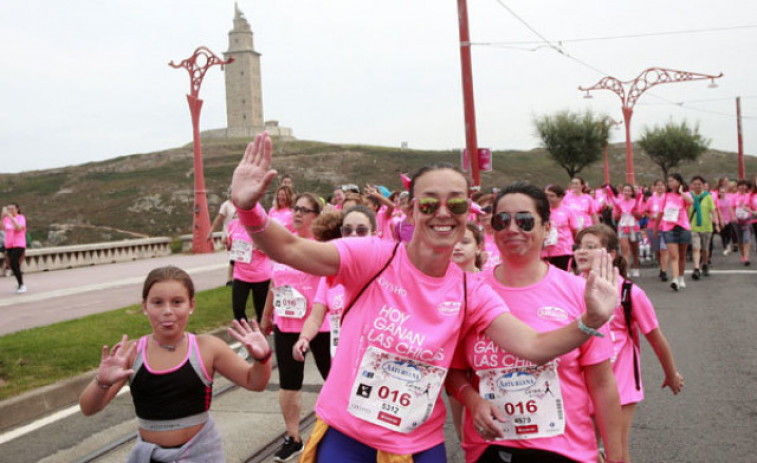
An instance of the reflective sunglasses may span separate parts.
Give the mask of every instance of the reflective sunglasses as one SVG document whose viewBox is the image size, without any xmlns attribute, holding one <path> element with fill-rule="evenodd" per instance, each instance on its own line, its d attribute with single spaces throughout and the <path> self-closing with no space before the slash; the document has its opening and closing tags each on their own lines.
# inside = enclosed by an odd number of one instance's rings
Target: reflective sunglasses
<svg viewBox="0 0 757 463">
<path fill-rule="evenodd" d="M 318 211 L 316 210 L 306 208 L 297 206 L 294 206 L 291 208 L 294 213 L 298 213 L 298 212 L 303 214 L 310 213 L 318 213 Z"/>
<path fill-rule="evenodd" d="M 352 236 L 353 234 L 359 237 L 364 237 L 370 234 L 370 230 L 367 226 L 361 225 L 354 228 L 351 226 L 347 225 L 341 227 L 341 235 L 344 237 Z"/>
<path fill-rule="evenodd" d="M 525 232 L 530 232 L 534 227 L 536 223 L 535 218 L 530 212 L 519 212 L 515 213 L 501 212 L 492 216 L 492 228 L 497 231 L 500 231 L 509 227 L 512 219 L 519 229 Z"/>
<path fill-rule="evenodd" d="M 437 198 L 427 197 L 422 197 L 420 198 L 416 198 L 419 210 L 422 214 L 429 215 L 436 213 L 440 207 L 441 203 L 441 200 Z M 469 208 L 468 200 L 464 197 L 448 198 L 446 204 L 447 209 L 453 214 L 458 215 L 466 213 Z"/>
</svg>

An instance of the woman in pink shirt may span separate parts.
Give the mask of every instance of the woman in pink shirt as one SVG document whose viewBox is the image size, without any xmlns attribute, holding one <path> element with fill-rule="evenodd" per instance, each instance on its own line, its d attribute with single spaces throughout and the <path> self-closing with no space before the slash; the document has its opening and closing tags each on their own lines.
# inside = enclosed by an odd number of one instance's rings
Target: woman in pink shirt
<svg viewBox="0 0 757 463">
<path fill-rule="evenodd" d="M 598 222 L 598 217 L 593 198 L 584 192 L 586 185 L 584 180 L 580 177 L 574 177 L 570 183 L 570 188 L 567 192 L 563 201 L 566 206 L 572 210 L 577 216 L 579 226 L 579 230 Z"/>
<path fill-rule="evenodd" d="M 642 192 L 637 194 L 633 185 L 627 183 L 623 185 L 621 192 L 621 197 L 611 197 L 611 201 L 614 207 L 614 213 L 617 224 L 618 235 L 622 254 L 627 262 L 632 262 L 631 277 L 639 277 L 639 243 L 641 239 L 641 230 L 639 221 L 644 209 L 643 196 Z"/>
<path fill-rule="evenodd" d="M 651 196 L 647 200 L 644 208 L 648 221 L 647 230 L 652 252 L 654 252 L 660 267 L 659 277 L 662 282 L 668 281 L 667 272 L 669 261 L 669 255 L 665 243 L 663 233 L 659 230 L 657 220 L 658 214 L 662 211 L 666 190 L 666 186 L 664 180 L 656 180 L 654 183 Z"/>
<path fill-rule="evenodd" d="M 720 231 L 721 240 L 723 247 L 723 255 L 726 256 L 730 254 L 731 250 L 731 245 L 737 243 L 735 216 L 732 201 L 732 196 L 729 191 L 730 187 L 730 183 L 727 177 L 718 178 L 717 191 L 712 194 L 717 197 L 717 202 L 718 212 L 722 221 L 723 226 Z"/>
<path fill-rule="evenodd" d="M 626 279 L 627 262 L 624 257 L 618 255 L 618 237 L 611 228 L 600 224 L 582 230 L 577 236 L 578 247 L 575 254 L 579 271 L 585 275 L 590 269 L 597 251 L 605 249 L 614 257 L 614 261 L 623 279 L 618 287 L 621 300 L 610 323 L 610 332 L 613 345 L 612 370 L 615 376 L 620 398 L 622 423 L 621 434 L 621 443 L 624 463 L 630 463 L 629 443 L 631 427 L 636 404 L 642 401 L 644 397 L 640 371 L 640 347 L 638 337 L 639 329 L 643 333 L 656 354 L 665 374 L 662 387 L 669 387 L 674 395 L 679 393 L 683 387 L 683 378 L 676 369 L 671 349 L 660 327 L 652 304 L 643 290 Z M 627 280 L 629 291 L 624 302 L 624 284 Z"/>
<path fill-rule="evenodd" d="M 494 195 L 488 192 L 473 199 L 479 206 L 480 213 L 476 215 L 476 219 L 483 232 L 484 242 L 484 251 L 483 268 L 480 270 L 487 270 L 496 267 L 500 262 L 500 256 L 494 241 L 493 232 L 491 225 L 491 220 L 493 209 Z"/>
<path fill-rule="evenodd" d="M 291 208 L 294 198 L 294 192 L 289 186 L 279 186 L 276 191 L 273 205 L 272 206 L 269 211 L 269 216 L 291 232 L 295 232 L 293 224 L 293 213 Z"/>
<path fill-rule="evenodd" d="M 686 186 L 681 175 L 676 172 L 668 176 L 667 191 L 663 200 L 662 209 L 657 216 L 657 229 L 664 233 L 665 242 L 670 256 L 672 276 L 671 288 L 675 291 L 685 287 L 684 275 L 686 260 L 686 250 L 691 241 L 691 229 L 686 208 L 694 202 L 687 190 Z"/>
<path fill-rule="evenodd" d="M 271 276 L 271 262 L 267 256 L 255 247 L 244 227 L 240 224 L 238 219 L 233 219 L 229 224 L 227 231 L 227 236 L 230 259 L 235 263 L 233 267 L 232 294 L 232 306 L 234 317 L 237 321 L 248 320 L 246 313 L 247 301 L 251 292 L 257 323 L 261 322 L 269 287 Z"/>
<path fill-rule="evenodd" d="M 545 257 L 550 264 L 554 265 L 564 271 L 568 271 L 573 255 L 574 236 L 579 228 L 579 223 L 576 214 L 562 203 L 565 195 L 565 190 L 558 185 L 550 185 L 545 188 L 546 195 L 550 205 L 550 219 L 551 226 L 544 242 L 544 248 L 542 252 L 542 257 Z"/>
<path fill-rule="evenodd" d="M 469 205 L 467 180 L 453 165 L 443 164 L 421 168 L 413 177 L 409 190 L 408 218 L 415 227 L 409 244 L 394 244 L 377 238 L 337 240 L 321 243 L 296 237 L 268 219 L 258 202 L 276 174 L 270 167 L 272 144 L 266 132 L 249 145 L 233 176 L 232 198 L 253 240 L 273 259 L 307 272 L 329 277 L 329 283 L 344 285 L 345 297 L 340 345 L 316 406 L 317 422 L 302 456 L 301 462 L 376 461 L 377 456 L 418 463 L 446 461 L 443 428 L 446 412 L 439 394 L 460 335 L 471 329 L 488 333 L 496 344 L 538 364 L 584 343 L 593 331 L 605 323 L 617 304 L 616 279 L 606 254 L 595 267 L 587 284 L 587 311 L 562 328 L 539 334 L 508 313 L 507 306 L 483 281 L 462 271 L 450 260 L 455 244 L 463 237 Z"/>
<path fill-rule="evenodd" d="M 23 281 L 23 274 L 21 268 L 21 262 L 27 246 L 26 237 L 26 219 L 21 213 L 19 206 L 15 203 L 11 203 L 6 206 L 5 211 L 2 218 L 2 222 L 5 233 L 5 248 L 9 261 L 10 267 L 17 281 L 17 285 L 16 294 L 26 293 L 27 289 Z"/>
<path fill-rule="evenodd" d="M 534 363 L 492 343 L 489 333 L 470 331 L 457 351 L 447 383 L 447 390 L 465 405 L 463 444 L 467 462 L 538 461 L 543 462 L 597 462 L 598 448 L 590 411 L 593 404 L 601 433 L 607 445 L 609 461 L 621 461 L 619 396 L 611 368 L 612 347 L 605 328 L 588 342 L 544 364 Z M 493 224 L 502 262 L 497 268 L 483 273 L 483 278 L 506 303 L 514 316 L 541 333 L 569 324 L 585 310 L 585 280 L 541 261 L 542 245 L 551 228 L 549 204 L 545 193 L 535 186 L 522 182 L 516 182 L 504 188 L 498 195 Z"/>
<path fill-rule="evenodd" d="M 743 265 L 750 266 L 751 232 L 751 226 L 750 222 L 754 211 L 752 208 L 752 195 L 750 191 L 751 186 L 749 181 L 742 179 L 737 182 L 737 191 L 732 197 L 732 203 L 734 210 L 739 251 Z"/>
</svg>

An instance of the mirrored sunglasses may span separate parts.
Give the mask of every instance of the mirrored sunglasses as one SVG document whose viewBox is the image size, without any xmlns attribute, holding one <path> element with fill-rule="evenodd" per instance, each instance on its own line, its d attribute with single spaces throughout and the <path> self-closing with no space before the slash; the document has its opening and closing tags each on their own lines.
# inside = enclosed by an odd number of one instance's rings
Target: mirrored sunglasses
<svg viewBox="0 0 757 463">
<path fill-rule="evenodd" d="M 508 212 L 502 212 L 494 215 L 492 218 L 492 228 L 497 231 L 505 229 L 510 226 L 511 220 L 515 220 L 517 227 L 524 232 L 530 232 L 534 227 L 536 223 L 535 218 L 530 212 L 519 212 L 512 214 Z"/>
<path fill-rule="evenodd" d="M 437 198 L 425 197 L 417 198 L 418 206 L 420 212 L 426 215 L 430 215 L 437 212 L 441 205 L 441 200 Z M 447 209 L 453 214 L 458 215 L 466 213 L 468 210 L 469 206 L 467 198 L 461 197 L 451 198 L 447 199 L 446 204 Z"/>
</svg>

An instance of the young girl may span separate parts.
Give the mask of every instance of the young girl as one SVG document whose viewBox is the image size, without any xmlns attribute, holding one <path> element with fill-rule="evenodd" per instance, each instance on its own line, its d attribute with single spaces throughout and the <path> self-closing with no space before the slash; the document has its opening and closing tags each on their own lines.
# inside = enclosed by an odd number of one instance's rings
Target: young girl
<svg viewBox="0 0 757 463">
<path fill-rule="evenodd" d="M 670 258 L 672 278 L 671 287 L 674 291 L 685 288 L 684 273 L 685 269 L 687 248 L 691 243 L 691 229 L 687 211 L 688 206 L 692 204 L 693 200 L 689 193 L 681 175 L 677 173 L 673 173 L 668 177 L 667 192 L 664 197 L 662 207 L 657 216 L 657 228 L 663 232 L 666 245 Z"/>
<path fill-rule="evenodd" d="M 466 229 L 464 236 L 454 247 L 451 260 L 463 270 L 473 273 L 480 271 L 485 262 L 484 247 L 484 232 L 473 222 L 466 223 Z"/>
<path fill-rule="evenodd" d="M 636 404 L 644 399 L 640 373 L 638 331 L 640 329 L 654 350 L 665 373 L 665 379 L 661 387 L 669 387 L 674 394 L 678 394 L 683 387 L 683 378 L 677 370 L 670 347 L 660 328 L 653 306 L 643 290 L 634 284 L 630 290 L 630 330 L 623 305 L 619 304 L 610 323 L 611 338 L 613 342 L 612 368 L 616 379 L 620 397 L 622 425 L 621 430 L 621 444 L 623 451 L 623 462 L 630 463 L 629 445 L 630 431 Z M 605 225 L 596 225 L 582 230 L 577 236 L 578 249 L 575 254 L 576 262 L 579 270 L 584 276 L 590 270 L 597 251 L 604 248 L 612 255 L 621 275 L 625 281 L 627 263 L 624 257 L 618 255 L 618 238 L 614 231 Z M 620 286 L 621 296 L 623 284 L 621 280 Z"/>
<path fill-rule="evenodd" d="M 211 335 L 195 335 L 185 331 L 187 323 L 195 309 L 194 286 L 188 273 L 176 267 L 168 266 L 151 270 L 143 285 L 142 308 L 152 327 L 152 333 L 137 340 L 129 340 L 125 334 L 114 347 L 103 346 L 101 362 L 94 379 L 81 394 L 79 402 L 83 414 L 89 416 L 105 408 L 128 380 L 138 420 L 139 434 L 137 443 L 130 455 L 128 462 L 156 461 L 167 462 L 179 460 L 188 462 L 211 461 L 226 461 L 220 435 L 212 419 L 208 414 L 214 375 L 216 371 L 238 385 L 254 391 L 264 391 L 269 379 L 271 350 L 256 323 L 236 322 L 228 331 L 233 338 L 243 344 L 255 362 L 251 365 L 242 360 L 225 342 Z"/>
</svg>

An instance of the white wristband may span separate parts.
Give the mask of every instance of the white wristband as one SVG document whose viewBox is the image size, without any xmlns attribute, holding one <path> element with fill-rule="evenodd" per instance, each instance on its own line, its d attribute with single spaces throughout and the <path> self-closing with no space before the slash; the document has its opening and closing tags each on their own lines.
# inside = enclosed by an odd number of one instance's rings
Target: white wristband
<svg viewBox="0 0 757 463">
<path fill-rule="evenodd" d="M 578 324 L 578 327 L 580 330 L 588 335 L 603 338 L 605 335 L 597 329 L 595 329 L 591 328 L 584 324 L 583 320 L 581 315 L 577 320 Z"/>
</svg>

